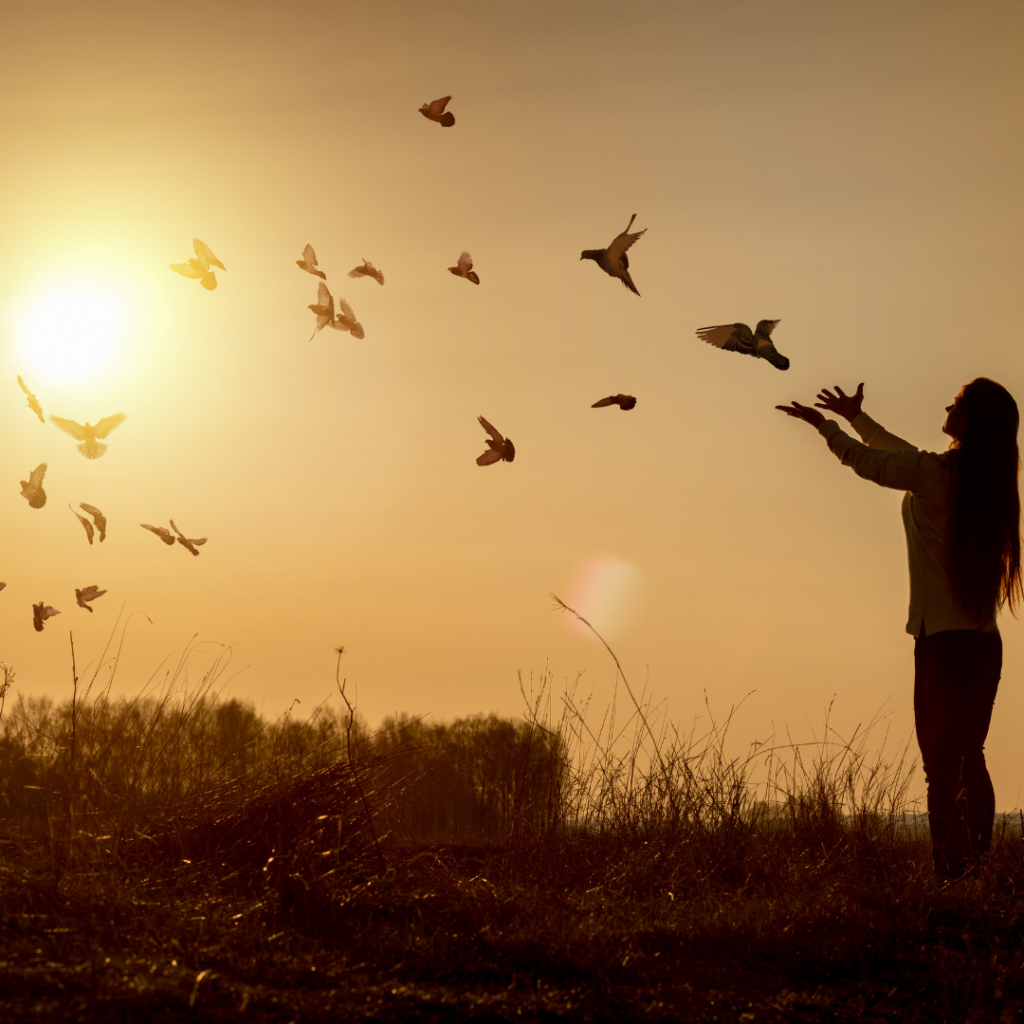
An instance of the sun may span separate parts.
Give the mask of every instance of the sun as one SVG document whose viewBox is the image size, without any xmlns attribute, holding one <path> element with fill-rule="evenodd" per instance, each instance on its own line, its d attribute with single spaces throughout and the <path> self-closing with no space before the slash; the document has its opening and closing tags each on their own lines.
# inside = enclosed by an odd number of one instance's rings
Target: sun
<svg viewBox="0 0 1024 1024">
<path fill-rule="evenodd" d="M 119 352 L 126 322 L 126 306 L 120 295 L 108 286 L 96 283 L 52 286 L 39 294 L 17 319 L 20 353 L 25 362 L 26 372 L 53 382 L 80 382 L 90 379 L 111 366 Z"/>
</svg>

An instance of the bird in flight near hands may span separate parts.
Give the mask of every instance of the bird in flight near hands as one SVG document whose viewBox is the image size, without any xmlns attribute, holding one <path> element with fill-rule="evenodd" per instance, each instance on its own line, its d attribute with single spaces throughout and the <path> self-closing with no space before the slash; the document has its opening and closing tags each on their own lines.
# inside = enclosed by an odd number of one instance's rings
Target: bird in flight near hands
<svg viewBox="0 0 1024 1024">
<path fill-rule="evenodd" d="M 780 319 L 759 321 L 755 332 L 751 333 L 749 326 L 744 323 L 727 324 L 702 328 L 696 332 L 701 339 L 714 346 L 727 351 L 734 351 L 756 357 L 764 358 L 779 370 L 789 370 L 790 360 L 778 352 L 771 339 L 771 334 Z"/>
<path fill-rule="evenodd" d="M 193 238 L 193 244 L 196 257 L 189 259 L 187 263 L 169 265 L 171 269 L 182 276 L 193 279 L 199 279 L 204 289 L 213 291 L 217 286 L 217 280 L 211 268 L 216 267 L 226 270 L 224 265 L 203 241 L 197 238 Z"/>
<path fill-rule="evenodd" d="M 480 281 L 479 277 L 473 270 L 473 261 L 469 252 L 464 251 L 460 256 L 456 266 L 448 268 L 449 272 L 456 276 L 462 277 L 470 281 L 475 284 L 479 285 Z"/>
<path fill-rule="evenodd" d="M 17 378 L 20 387 L 28 398 L 27 405 L 38 417 L 41 422 L 45 423 L 45 420 L 42 408 L 37 398 L 29 389 L 25 384 L 21 376 L 19 374 Z"/>
<path fill-rule="evenodd" d="M 618 279 L 636 295 L 640 295 L 630 276 L 627 250 L 645 233 L 647 229 L 631 234 L 629 230 L 637 214 L 633 214 L 625 231 L 621 233 L 605 249 L 583 250 L 580 259 L 592 259 L 608 274 Z"/>
<path fill-rule="evenodd" d="M 44 623 L 47 619 L 61 613 L 51 606 L 48 606 L 42 601 L 33 605 L 33 624 L 36 631 L 42 631 Z"/>
<path fill-rule="evenodd" d="M 382 272 L 378 270 L 367 260 L 363 257 L 363 265 L 355 268 L 348 273 L 349 278 L 370 277 L 377 281 L 382 287 L 384 283 L 384 276 Z"/>
<path fill-rule="evenodd" d="M 47 465 L 44 461 L 31 472 L 28 481 L 20 481 L 22 494 L 28 501 L 31 508 L 41 508 L 45 505 L 47 498 L 42 486 L 43 479 L 47 470 Z"/>
<path fill-rule="evenodd" d="M 79 452 L 89 459 L 97 459 L 107 450 L 108 445 L 100 443 L 99 439 L 104 439 L 127 418 L 124 412 L 100 419 L 95 426 L 88 423 L 82 424 L 50 414 L 49 420 L 60 429 L 82 443 L 77 446 Z"/>
<path fill-rule="evenodd" d="M 592 404 L 591 408 L 609 407 L 607 406 L 618 405 L 623 412 L 634 408 L 637 401 L 635 397 L 623 394 L 617 394 L 602 399 Z"/>
<path fill-rule="evenodd" d="M 335 330 L 347 331 L 358 339 L 365 338 L 365 333 L 363 327 L 356 319 L 353 310 L 346 300 L 340 297 L 336 300 L 341 312 L 337 313 L 330 325 Z"/>
<path fill-rule="evenodd" d="M 429 103 L 425 103 L 419 108 L 419 112 L 428 119 L 439 123 L 444 127 L 450 127 L 454 125 L 455 121 L 454 115 L 450 112 L 445 112 L 445 107 L 452 97 L 450 95 L 435 100 Z"/>
<path fill-rule="evenodd" d="M 91 613 L 93 610 L 88 603 L 104 595 L 108 591 L 99 589 L 97 585 L 92 585 L 82 589 L 76 589 L 76 600 L 78 605 Z"/>
<path fill-rule="evenodd" d="M 318 269 L 318 264 L 315 253 L 311 245 L 307 244 L 303 251 L 303 258 L 296 261 L 296 265 L 305 271 L 322 279 L 326 280 L 326 274 Z"/>
<path fill-rule="evenodd" d="M 207 538 L 195 539 L 186 538 L 176 526 L 173 520 L 170 520 L 170 525 L 177 535 L 177 541 L 189 550 L 193 556 L 198 556 L 199 552 L 195 546 L 201 546 L 207 542 Z"/>
<path fill-rule="evenodd" d="M 488 449 L 475 459 L 479 466 L 484 466 L 504 460 L 511 463 L 515 457 L 515 448 L 510 438 L 505 438 L 482 416 L 478 416 L 479 423 L 490 436 L 487 442 Z"/>
</svg>

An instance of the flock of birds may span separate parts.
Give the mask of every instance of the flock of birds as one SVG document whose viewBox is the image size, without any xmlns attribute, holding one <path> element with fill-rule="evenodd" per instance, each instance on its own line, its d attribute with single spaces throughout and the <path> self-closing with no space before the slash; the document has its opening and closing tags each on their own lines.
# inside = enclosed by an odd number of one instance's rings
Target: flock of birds
<svg viewBox="0 0 1024 1024">
<path fill-rule="evenodd" d="M 780 370 L 788 370 L 791 361 L 776 350 L 771 335 L 779 320 L 760 320 L 753 332 L 745 322 L 698 328 L 697 337 L 718 348 L 764 359 Z M 316 318 L 311 340 L 325 327 L 348 333 L 361 340 L 366 332 L 346 299 L 332 296 L 312 246 L 307 244 L 296 264 L 302 270 L 319 278 L 317 301 L 308 306 Z M 635 295 L 641 295 L 631 278 L 627 252 L 647 231 L 630 232 L 637 214 L 606 248 L 584 250 L 579 258 L 591 260 Z M 90 461 L 101 457 L 107 449 L 106 437 L 126 419 L 126 414 L 120 413 L 100 419 L 94 426 L 51 415 L 49 421 L 78 441 L 77 450 Z M 209 292 L 218 287 L 214 269 L 227 269 L 204 241 L 193 237 L 194 257 L 183 263 L 169 264 L 171 270 L 184 277 L 198 281 Z M 515 459 L 515 445 L 481 415 L 477 420 L 488 436 L 485 451 L 475 460 L 479 467 Z M 170 519 L 170 528 L 139 524 L 171 547 L 177 542 L 196 557 L 207 538 L 187 538 Z M 21 484 L 21 492 L 32 509 L 41 509 L 47 501 L 43 484 L 47 463 L 39 464 Z M 105 540 L 107 520 L 98 507 L 82 502 L 79 506 L 93 521 L 69 508 L 84 527 L 90 546 L 98 532 L 99 543 Z M 446 109 L 451 95 L 421 105 L 419 113 L 446 128 L 454 126 L 456 117 Z M 469 251 L 464 251 L 448 272 L 479 286 L 480 282 Z M 632 395 L 616 394 L 594 401 L 592 408 L 618 406 L 621 411 L 633 410 L 638 400 Z M 362 264 L 349 271 L 348 278 L 371 278 L 383 287 L 385 275 L 364 257 Z M 41 601 L 33 605 L 34 630 L 41 631 L 46 620 L 60 613 L 57 609 Z M 75 591 L 77 604 L 92 613 L 90 603 L 108 592 L 93 585 Z M 46 420 L 40 403 L 19 374 L 17 382 L 28 399 L 27 405 L 45 425 Z M 0 580 L 0 591 L 7 585 Z"/>
</svg>

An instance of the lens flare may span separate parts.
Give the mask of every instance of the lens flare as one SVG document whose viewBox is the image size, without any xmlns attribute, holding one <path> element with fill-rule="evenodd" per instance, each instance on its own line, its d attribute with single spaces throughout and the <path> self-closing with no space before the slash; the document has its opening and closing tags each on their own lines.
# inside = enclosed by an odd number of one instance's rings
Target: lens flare
<svg viewBox="0 0 1024 1024">
<path fill-rule="evenodd" d="M 631 563 L 612 555 L 595 555 L 584 560 L 576 569 L 567 590 L 566 603 L 592 624 L 595 630 L 607 640 L 624 636 L 638 620 L 642 609 L 643 577 L 639 569 Z M 592 638 L 593 634 L 573 616 L 565 615 L 562 619 L 575 634 Z"/>
<path fill-rule="evenodd" d="M 72 382 L 86 379 L 107 368 L 116 357 L 124 327 L 124 304 L 107 288 L 78 285 L 48 289 L 18 316 L 17 330 L 20 341 L 20 352 L 27 373 L 54 382 Z"/>
</svg>

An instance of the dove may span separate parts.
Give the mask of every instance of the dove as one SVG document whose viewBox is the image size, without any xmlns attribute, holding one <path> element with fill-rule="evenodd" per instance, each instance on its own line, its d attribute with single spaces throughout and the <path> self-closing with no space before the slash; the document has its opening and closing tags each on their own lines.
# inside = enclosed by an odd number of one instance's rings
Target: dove
<svg viewBox="0 0 1024 1024">
<path fill-rule="evenodd" d="M 107 519 L 96 507 L 86 503 L 80 503 L 80 507 L 92 517 L 99 534 L 99 542 L 105 541 Z"/>
<path fill-rule="evenodd" d="M 37 398 L 29 389 L 25 384 L 21 376 L 19 374 L 17 378 L 20 387 L 28 398 L 27 405 L 38 417 L 41 422 L 45 423 L 45 420 L 42 408 Z"/>
<path fill-rule="evenodd" d="M 318 302 L 307 307 L 315 313 L 317 318 L 315 330 L 311 336 L 310 342 L 318 331 L 329 324 L 333 325 L 335 317 L 335 307 L 334 300 L 323 280 L 318 287 Z"/>
<path fill-rule="evenodd" d="M 482 416 L 478 416 L 479 423 L 491 436 L 487 441 L 488 449 L 475 460 L 479 466 L 485 466 L 503 460 L 511 463 L 515 457 L 515 449 L 511 439 L 505 438 Z"/>
<path fill-rule="evenodd" d="M 444 127 L 450 127 L 454 125 L 455 121 L 454 115 L 450 112 L 445 112 L 445 107 L 452 97 L 450 95 L 435 100 L 429 103 L 425 103 L 419 108 L 419 112 L 428 119 L 439 123 Z"/>
<path fill-rule="evenodd" d="M 370 277 L 377 281 L 379 285 L 383 286 L 384 282 L 384 276 L 382 272 L 378 270 L 367 260 L 363 257 L 363 265 L 355 268 L 348 273 L 348 277 L 352 278 L 365 277 Z"/>
<path fill-rule="evenodd" d="M 636 295 L 640 295 L 629 273 L 629 261 L 626 252 L 648 229 L 630 234 L 629 229 L 636 217 L 634 213 L 625 231 L 619 234 L 606 249 L 583 250 L 580 259 L 592 259 L 608 274 L 619 279 L 623 284 Z"/>
<path fill-rule="evenodd" d="M 727 351 L 734 351 L 765 359 L 779 370 L 789 370 L 790 360 L 777 351 L 770 337 L 775 327 L 781 320 L 760 320 L 753 335 L 747 324 L 739 323 L 714 326 L 699 329 L 696 333 L 703 340 L 710 344 Z"/>
<path fill-rule="evenodd" d="M 189 259 L 187 263 L 169 265 L 172 270 L 185 277 L 193 279 L 199 279 L 204 289 L 212 290 L 217 287 L 216 277 L 211 268 L 214 266 L 226 271 L 224 264 L 216 258 L 208 246 L 198 238 L 193 238 L 193 244 L 196 257 Z"/>
<path fill-rule="evenodd" d="M 125 413 L 118 414 L 100 419 L 95 426 L 88 423 L 82 425 L 72 420 L 50 415 L 49 420 L 60 429 L 82 443 L 77 446 L 78 451 L 88 459 L 96 459 L 103 455 L 109 446 L 96 440 L 105 438 L 127 418 Z"/>
<path fill-rule="evenodd" d="M 334 318 L 330 325 L 335 330 L 347 331 L 358 339 L 365 338 L 365 333 L 363 327 L 356 319 L 353 311 L 348 303 L 342 298 L 338 298 L 337 303 L 341 310 Z"/>
<path fill-rule="evenodd" d="M 194 545 L 202 545 L 207 542 L 207 538 L 195 539 L 186 538 L 176 526 L 173 520 L 170 520 L 170 525 L 177 535 L 178 543 L 182 544 L 186 549 L 190 551 L 193 556 L 198 556 L 199 552 Z"/>
<path fill-rule="evenodd" d="M 88 543 L 92 545 L 94 541 L 94 526 L 87 518 L 78 514 L 69 504 L 69 508 L 80 522 L 85 530 L 88 539 Z"/>
<path fill-rule="evenodd" d="M 77 604 L 91 613 L 93 610 L 88 603 L 104 595 L 108 591 L 104 590 L 99 590 L 97 585 L 93 585 L 82 589 L 75 589 Z"/>
<path fill-rule="evenodd" d="M 144 528 L 152 532 L 160 538 L 166 545 L 173 545 L 175 541 L 175 537 L 168 528 L 154 526 L 147 524 L 139 524 Z"/>
<path fill-rule="evenodd" d="M 457 265 L 448 269 L 453 275 L 465 278 L 475 284 L 479 285 L 480 280 L 477 274 L 472 270 L 473 264 L 472 258 L 469 253 L 464 251 L 460 256 Z"/>
<path fill-rule="evenodd" d="M 633 409 L 637 401 L 635 397 L 623 394 L 617 394 L 602 399 L 594 403 L 591 407 L 596 408 L 618 405 L 621 410 L 625 411 Z"/>
<path fill-rule="evenodd" d="M 26 498 L 32 508 L 42 508 L 46 502 L 46 494 L 42 486 L 43 479 L 47 470 L 47 465 L 44 461 L 31 472 L 28 481 L 20 481 L 22 496 Z"/>
<path fill-rule="evenodd" d="M 42 601 L 33 605 L 33 623 L 36 631 L 42 631 L 44 623 L 47 619 L 56 615 L 61 614 L 57 609 L 46 605 Z"/>
<path fill-rule="evenodd" d="M 311 245 L 307 244 L 303 251 L 303 259 L 296 261 L 296 265 L 305 271 L 322 279 L 326 280 L 326 274 L 317 268 L 318 264 L 315 253 Z"/>
</svg>

